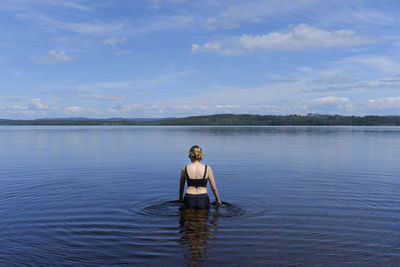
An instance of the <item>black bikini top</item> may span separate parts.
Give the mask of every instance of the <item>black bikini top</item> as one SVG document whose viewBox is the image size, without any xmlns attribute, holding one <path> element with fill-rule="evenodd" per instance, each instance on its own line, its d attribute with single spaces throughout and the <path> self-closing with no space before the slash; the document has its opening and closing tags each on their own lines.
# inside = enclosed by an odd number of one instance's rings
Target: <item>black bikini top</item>
<svg viewBox="0 0 400 267">
<path fill-rule="evenodd" d="M 207 169 L 207 165 L 205 165 L 205 169 L 204 174 L 202 179 L 191 179 L 188 174 L 187 170 L 187 166 L 185 166 L 185 171 L 187 179 L 187 182 L 188 186 L 199 187 L 207 187 L 207 184 L 208 178 L 205 178 L 206 176 Z"/>
</svg>

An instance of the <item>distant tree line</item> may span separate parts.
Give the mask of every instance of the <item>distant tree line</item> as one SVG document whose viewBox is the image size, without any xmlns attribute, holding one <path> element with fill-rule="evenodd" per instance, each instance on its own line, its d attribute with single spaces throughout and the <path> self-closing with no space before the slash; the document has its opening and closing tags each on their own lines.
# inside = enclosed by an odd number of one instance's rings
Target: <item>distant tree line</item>
<svg viewBox="0 0 400 267">
<path fill-rule="evenodd" d="M 322 126 L 337 125 L 369 126 L 400 125 L 400 116 L 366 116 L 362 117 L 354 116 L 326 115 L 310 114 L 305 116 L 297 115 L 287 115 L 283 116 L 269 115 L 244 115 L 222 114 L 217 115 L 201 116 L 196 116 L 183 118 L 163 120 L 152 122 L 159 125 L 239 125 L 252 125 L 257 126 L 270 125 L 272 126 L 287 125 Z"/>
<path fill-rule="evenodd" d="M 143 120 L 131 119 L 133 120 L 124 119 L 118 120 L 114 119 L 110 120 L 104 119 L 81 119 L 77 120 L 71 119 L 47 119 L 25 120 L 12 120 L 0 119 L 0 125 L 66 125 L 94 125 L 92 126 L 101 125 L 109 126 L 118 125 L 200 125 L 243 126 L 287 126 L 291 125 L 296 126 L 333 126 L 337 125 L 358 126 L 400 126 L 400 116 L 366 116 L 362 117 L 356 116 L 326 115 L 315 114 L 301 115 L 285 115 L 281 116 L 275 115 L 255 115 L 245 114 L 241 115 L 231 114 L 215 114 L 217 115 L 198 116 L 194 116 L 182 118 L 173 118 L 154 120 Z"/>
</svg>

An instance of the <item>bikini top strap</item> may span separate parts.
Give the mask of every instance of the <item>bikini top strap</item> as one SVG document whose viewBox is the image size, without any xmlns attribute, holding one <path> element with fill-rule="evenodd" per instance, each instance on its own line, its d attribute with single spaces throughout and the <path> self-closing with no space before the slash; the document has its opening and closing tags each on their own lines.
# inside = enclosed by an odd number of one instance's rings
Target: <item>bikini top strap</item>
<svg viewBox="0 0 400 267">
<path fill-rule="evenodd" d="M 205 165 L 205 169 L 203 177 L 203 179 L 205 179 L 207 170 L 207 165 Z"/>
</svg>

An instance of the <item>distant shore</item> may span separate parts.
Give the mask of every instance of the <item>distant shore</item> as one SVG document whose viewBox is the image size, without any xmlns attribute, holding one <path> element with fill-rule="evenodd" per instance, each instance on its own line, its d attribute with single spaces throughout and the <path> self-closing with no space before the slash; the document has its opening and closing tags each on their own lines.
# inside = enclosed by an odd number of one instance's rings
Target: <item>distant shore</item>
<svg viewBox="0 0 400 267">
<path fill-rule="evenodd" d="M 0 119 L 0 125 L 27 125 L 69 126 L 75 125 L 88 126 L 107 126 L 140 125 L 161 125 L 204 126 L 208 125 L 221 126 L 342 126 L 400 126 L 400 116 L 352 116 L 330 115 L 311 114 L 305 115 L 257 115 L 243 114 L 239 115 L 233 114 L 215 114 L 217 115 L 197 116 L 178 118 L 146 119 L 145 118 L 135 119 L 126 119 L 122 118 L 104 119 L 74 118 L 52 119 L 16 120 L 4 119 Z"/>
</svg>

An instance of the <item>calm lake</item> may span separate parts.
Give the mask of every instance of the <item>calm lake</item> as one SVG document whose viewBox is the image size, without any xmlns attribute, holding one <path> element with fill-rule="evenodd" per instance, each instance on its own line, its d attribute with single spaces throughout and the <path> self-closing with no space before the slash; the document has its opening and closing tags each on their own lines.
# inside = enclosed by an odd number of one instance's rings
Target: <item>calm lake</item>
<svg viewBox="0 0 400 267">
<path fill-rule="evenodd" d="M 117 265 L 162 266 L 398 266 L 400 260 L 400 127 L 134 127 L 24 127 L 2 126 L 0 132 L 0 266 L 110 266 Z M 200 145 L 205 155 L 204 163 L 212 166 L 221 199 L 229 203 L 217 208 L 213 205 L 209 212 L 180 213 L 177 204 L 180 169 L 189 162 L 187 157 L 189 148 L 195 144 Z M 212 202 L 214 197 L 208 188 Z"/>
</svg>

